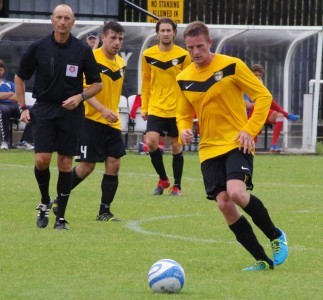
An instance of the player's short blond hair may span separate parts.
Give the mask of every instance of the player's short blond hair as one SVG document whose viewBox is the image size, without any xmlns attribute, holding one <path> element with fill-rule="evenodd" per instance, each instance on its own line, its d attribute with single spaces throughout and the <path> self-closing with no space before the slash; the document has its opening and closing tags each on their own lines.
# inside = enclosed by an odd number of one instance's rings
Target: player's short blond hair
<svg viewBox="0 0 323 300">
<path fill-rule="evenodd" d="M 194 21 L 190 23 L 189 23 L 185 29 L 184 32 L 183 37 L 184 35 L 184 40 L 187 36 L 191 37 L 195 37 L 200 35 L 204 35 L 209 41 L 210 37 L 209 34 L 209 30 L 208 28 L 203 22 L 199 21 Z"/>
</svg>

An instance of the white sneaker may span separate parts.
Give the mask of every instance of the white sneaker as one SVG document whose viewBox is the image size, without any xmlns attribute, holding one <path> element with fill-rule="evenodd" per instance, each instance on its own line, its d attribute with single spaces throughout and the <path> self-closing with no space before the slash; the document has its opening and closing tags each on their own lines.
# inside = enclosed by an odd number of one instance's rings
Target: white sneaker
<svg viewBox="0 0 323 300">
<path fill-rule="evenodd" d="M 8 143 L 6 141 L 2 141 L 1 144 L 0 149 L 4 150 L 8 150 L 9 148 Z"/>
<path fill-rule="evenodd" d="M 19 142 L 16 146 L 17 149 L 32 150 L 34 150 L 34 146 L 31 144 L 25 141 L 21 141 L 23 142 Z"/>
</svg>

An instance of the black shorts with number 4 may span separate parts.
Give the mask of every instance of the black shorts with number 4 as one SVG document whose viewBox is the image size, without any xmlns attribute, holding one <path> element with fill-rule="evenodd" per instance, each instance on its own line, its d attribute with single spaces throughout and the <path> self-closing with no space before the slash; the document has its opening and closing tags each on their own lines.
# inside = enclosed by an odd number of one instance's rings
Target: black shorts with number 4
<svg viewBox="0 0 323 300">
<path fill-rule="evenodd" d="M 79 155 L 76 159 L 77 161 L 86 162 L 104 162 L 107 157 L 119 158 L 126 155 L 125 146 L 122 136 L 121 130 L 116 129 L 104 124 L 90 120 L 86 118 L 84 122 L 83 133 L 82 131 L 81 140 L 80 151 Z"/>
<path fill-rule="evenodd" d="M 226 190 L 226 182 L 233 179 L 240 180 L 244 182 L 248 190 L 252 190 L 253 188 L 252 180 L 253 168 L 253 155 L 248 153 L 244 154 L 243 152 L 238 149 L 234 149 L 229 152 L 220 156 L 215 157 L 202 162 L 201 167 L 204 183 L 205 188 L 207 195 L 207 199 L 214 200 L 219 193 Z"/>
</svg>

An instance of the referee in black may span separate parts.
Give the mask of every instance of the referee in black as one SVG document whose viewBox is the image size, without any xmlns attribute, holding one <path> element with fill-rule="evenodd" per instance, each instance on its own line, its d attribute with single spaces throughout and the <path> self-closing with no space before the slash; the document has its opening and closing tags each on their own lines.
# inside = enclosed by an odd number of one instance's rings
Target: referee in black
<svg viewBox="0 0 323 300">
<path fill-rule="evenodd" d="M 27 123 L 33 122 L 33 134 L 35 149 L 35 175 L 41 195 L 41 202 L 36 208 L 39 212 L 37 218 L 37 226 L 44 229 L 47 225 L 50 208 L 50 198 L 49 194 L 50 172 L 49 168 L 53 152 L 57 151 L 57 162 L 59 173 L 57 185 L 58 205 L 59 209 L 56 216 L 55 229 L 68 229 L 67 222 L 64 217 L 67 204 L 71 189 L 73 156 L 77 154 L 79 143 L 79 136 L 84 117 L 84 106 L 80 104 L 85 100 L 92 97 L 102 89 L 102 85 L 99 72 L 91 48 L 70 33 L 75 21 L 74 13 L 70 6 L 62 4 L 54 8 L 51 19 L 54 29 L 53 33 L 33 43 L 22 57 L 18 71 L 15 77 L 16 92 L 21 111 L 21 120 Z M 25 104 L 25 80 L 29 80 L 35 72 L 33 96 L 37 100 L 30 112 Z M 83 93 L 83 73 L 89 88 Z"/>
</svg>

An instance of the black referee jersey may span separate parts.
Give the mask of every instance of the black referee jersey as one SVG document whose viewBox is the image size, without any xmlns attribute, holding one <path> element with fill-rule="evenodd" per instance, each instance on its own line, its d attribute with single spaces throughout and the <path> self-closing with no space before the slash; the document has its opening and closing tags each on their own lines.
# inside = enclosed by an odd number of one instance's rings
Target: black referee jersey
<svg viewBox="0 0 323 300">
<path fill-rule="evenodd" d="M 24 80 L 28 80 L 35 72 L 35 77 L 33 93 L 33 97 L 37 99 L 37 102 L 52 102 L 60 103 L 72 96 L 83 92 L 83 74 L 85 75 L 86 81 L 89 85 L 96 82 L 101 82 L 99 71 L 91 48 L 82 41 L 71 35 L 66 43 L 62 44 L 56 42 L 53 33 L 35 42 L 31 45 L 23 56 L 21 60 L 17 75 Z"/>
</svg>

